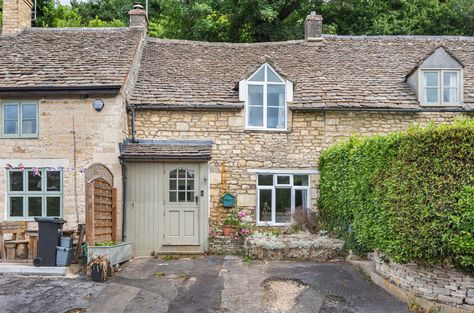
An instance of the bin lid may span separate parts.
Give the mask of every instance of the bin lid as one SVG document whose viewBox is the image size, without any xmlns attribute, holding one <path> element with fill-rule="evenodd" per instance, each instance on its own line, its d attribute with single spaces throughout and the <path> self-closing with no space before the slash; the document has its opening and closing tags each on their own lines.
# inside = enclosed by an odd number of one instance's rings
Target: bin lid
<svg viewBox="0 0 474 313">
<path fill-rule="evenodd" d="M 38 222 L 44 222 L 51 223 L 62 224 L 67 223 L 67 221 L 61 218 L 45 217 L 35 217 L 35 221 Z"/>
</svg>

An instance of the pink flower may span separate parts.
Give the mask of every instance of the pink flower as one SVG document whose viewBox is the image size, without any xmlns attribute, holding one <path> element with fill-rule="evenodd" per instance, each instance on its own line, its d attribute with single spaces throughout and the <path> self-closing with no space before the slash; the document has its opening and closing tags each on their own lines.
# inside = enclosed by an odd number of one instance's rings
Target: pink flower
<svg viewBox="0 0 474 313">
<path fill-rule="evenodd" d="M 239 211 L 237 214 L 238 218 L 241 218 L 239 219 L 246 217 L 247 215 L 247 213 L 243 210 Z"/>
<path fill-rule="evenodd" d="M 32 170 L 34 175 L 37 176 L 41 176 L 39 169 L 37 167 L 33 167 Z"/>
<path fill-rule="evenodd" d="M 19 169 L 23 171 L 25 168 L 25 166 L 24 165 L 20 163 L 18 166 Z"/>
</svg>

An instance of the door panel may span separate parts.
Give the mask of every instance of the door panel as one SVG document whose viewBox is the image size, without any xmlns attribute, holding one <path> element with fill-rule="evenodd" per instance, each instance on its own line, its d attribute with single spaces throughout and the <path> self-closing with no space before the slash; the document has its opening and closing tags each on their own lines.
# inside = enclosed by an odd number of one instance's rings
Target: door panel
<svg viewBox="0 0 474 313">
<path fill-rule="evenodd" d="M 199 207 L 199 201 L 198 192 L 196 188 L 200 183 L 199 164 L 177 164 L 165 163 L 164 187 L 165 203 L 164 213 L 166 222 L 164 226 L 165 233 L 164 240 L 164 245 L 199 245 L 198 225 Z"/>
</svg>

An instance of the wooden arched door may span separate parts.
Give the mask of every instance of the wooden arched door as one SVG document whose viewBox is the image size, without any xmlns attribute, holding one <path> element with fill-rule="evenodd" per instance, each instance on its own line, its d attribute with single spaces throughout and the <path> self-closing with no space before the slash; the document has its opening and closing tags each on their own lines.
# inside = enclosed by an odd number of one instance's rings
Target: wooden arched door
<svg viewBox="0 0 474 313">
<path fill-rule="evenodd" d="M 86 240 L 89 245 L 94 245 L 97 243 L 116 241 L 117 231 L 117 207 L 116 203 L 117 197 L 116 188 L 113 188 L 109 182 L 101 178 L 96 178 L 87 184 L 86 232 Z"/>
</svg>

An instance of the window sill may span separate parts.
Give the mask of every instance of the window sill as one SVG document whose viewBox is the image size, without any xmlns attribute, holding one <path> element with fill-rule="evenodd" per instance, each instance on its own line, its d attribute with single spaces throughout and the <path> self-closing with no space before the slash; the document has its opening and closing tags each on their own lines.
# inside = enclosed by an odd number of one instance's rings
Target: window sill
<svg viewBox="0 0 474 313">
<path fill-rule="evenodd" d="M 256 226 L 269 227 L 286 227 L 291 225 L 291 223 L 280 223 L 262 222 L 256 222 Z"/>
<path fill-rule="evenodd" d="M 425 107 L 439 108 L 446 107 L 460 107 L 460 108 L 464 107 L 464 103 L 451 104 L 439 103 L 420 103 L 420 106 Z"/>
<path fill-rule="evenodd" d="M 0 139 L 38 139 L 39 137 L 38 135 L 32 136 L 6 136 L 4 135 L 0 137 Z"/>
<path fill-rule="evenodd" d="M 246 128 L 245 127 L 244 132 L 249 133 L 289 133 L 291 132 L 287 129 L 271 129 L 253 128 Z"/>
</svg>

